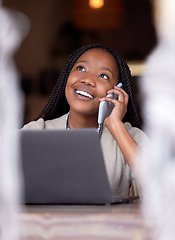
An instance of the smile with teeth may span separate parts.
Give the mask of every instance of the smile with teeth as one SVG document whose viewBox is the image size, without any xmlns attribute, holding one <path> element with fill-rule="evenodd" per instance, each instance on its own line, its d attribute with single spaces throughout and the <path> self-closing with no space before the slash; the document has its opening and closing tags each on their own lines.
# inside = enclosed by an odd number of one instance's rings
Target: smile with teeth
<svg viewBox="0 0 175 240">
<path fill-rule="evenodd" d="M 84 91 L 80 90 L 76 90 L 76 93 L 83 96 L 93 99 L 94 97 L 88 93 Z"/>
</svg>

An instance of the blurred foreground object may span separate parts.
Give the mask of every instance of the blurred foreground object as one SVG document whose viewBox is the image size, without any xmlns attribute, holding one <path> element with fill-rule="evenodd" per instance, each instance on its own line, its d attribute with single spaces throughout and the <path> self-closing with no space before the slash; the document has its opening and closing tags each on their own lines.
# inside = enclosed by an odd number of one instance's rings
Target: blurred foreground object
<svg viewBox="0 0 175 240">
<path fill-rule="evenodd" d="M 139 163 L 139 171 L 143 197 L 143 210 L 145 215 L 149 220 L 149 226 L 152 230 L 152 239 L 159 240 L 170 240 L 174 239 L 175 221 L 175 167 L 175 112 L 174 108 L 175 104 L 175 24 L 175 1 L 171 0 L 154 0 L 153 4 L 154 8 L 155 25 L 157 30 L 158 44 L 156 48 L 148 58 L 146 63 L 146 71 L 140 82 L 141 93 L 144 98 L 144 105 L 143 114 L 145 126 L 144 130 L 148 133 L 151 140 L 151 144 L 148 152 L 143 156 Z"/>
<path fill-rule="evenodd" d="M 12 57 L 19 46 L 23 37 L 25 36 L 29 28 L 29 24 L 27 19 L 23 14 L 5 9 L 3 8 L 1 0 L 0 1 L 0 72 L 0 240 L 14 240 L 19 239 L 18 232 L 18 223 L 16 218 L 16 214 L 19 210 L 19 206 L 21 195 L 21 179 L 19 157 L 19 143 L 17 134 L 15 130 L 19 129 L 23 117 L 22 114 L 22 96 L 19 87 L 19 76 L 16 70 Z"/>
</svg>

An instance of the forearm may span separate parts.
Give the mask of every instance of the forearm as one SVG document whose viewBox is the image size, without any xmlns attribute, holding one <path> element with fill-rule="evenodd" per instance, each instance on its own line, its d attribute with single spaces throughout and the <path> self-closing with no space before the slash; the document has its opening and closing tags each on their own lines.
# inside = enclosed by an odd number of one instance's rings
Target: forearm
<svg viewBox="0 0 175 240">
<path fill-rule="evenodd" d="M 135 157 L 137 153 L 139 147 L 138 146 L 134 139 L 131 136 L 126 129 L 122 121 L 116 121 L 108 127 L 109 130 L 114 138 L 117 142 L 124 157 L 130 167 L 131 167 L 132 171 L 135 165 Z"/>
</svg>

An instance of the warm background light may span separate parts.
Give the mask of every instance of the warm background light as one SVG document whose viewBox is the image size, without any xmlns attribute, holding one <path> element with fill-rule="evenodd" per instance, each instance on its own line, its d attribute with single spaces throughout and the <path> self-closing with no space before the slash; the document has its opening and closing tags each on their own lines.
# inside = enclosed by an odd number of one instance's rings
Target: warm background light
<svg viewBox="0 0 175 240">
<path fill-rule="evenodd" d="M 104 0 L 89 0 L 89 6 L 92 8 L 99 8 L 103 7 L 104 3 Z"/>
<path fill-rule="evenodd" d="M 112 30 L 121 29 L 121 27 L 123 23 L 123 14 L 124 10 L 123 1 L 121 0 L 105 0 L 107 1 L 101 0 L 74 0 L 73 3 L 73 23 L 76 28 L 83 30 L 87 30 L 91 31 L 96 30 Z"/>
</svg>

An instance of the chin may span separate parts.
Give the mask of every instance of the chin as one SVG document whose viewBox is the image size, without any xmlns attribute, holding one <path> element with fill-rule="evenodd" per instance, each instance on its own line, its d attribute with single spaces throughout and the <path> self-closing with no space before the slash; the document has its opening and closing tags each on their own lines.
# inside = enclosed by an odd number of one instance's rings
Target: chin
<svg viewBox="0 0 175 240">
<path fill-rule="evenodd" d="M 75 107 L 77 108 L 72 108 L 74 112 L 76 112 L 80 114 L 89 115 L 98 115 L 98 110 L 87 109 L 83 108 L 79 108 Z"/>
</svg>

